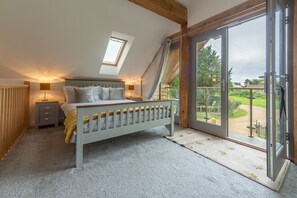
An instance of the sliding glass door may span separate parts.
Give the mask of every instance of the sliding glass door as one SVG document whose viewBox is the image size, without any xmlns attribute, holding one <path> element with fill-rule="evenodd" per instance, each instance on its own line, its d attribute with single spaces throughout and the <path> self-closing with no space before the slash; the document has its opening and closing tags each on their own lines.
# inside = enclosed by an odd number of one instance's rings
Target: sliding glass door
<svg viewBox="0 0 297 198">
<path fill-rule="evenodd" d="M 191 89 L 190 98 L 190 127 L 198 130 L 207 132 L 217 136 L 223 137 L 227 137 L 227 93 L 226 87 L 227 88 L 226 53 L 226 29 L 221 29 L 204 35 L 200 35 L 191 39 L 191 51 L 190 56 L 191 64 L 190 91 Z"/>
<path fill-rule="evenodd" d="M 279 0 L 269 0 L 267 3 L 267 53 L 266 85 L 267 97 L 267 162 L 268 175 L 272 180 L 276 179 L 285 161 L 286 151 L 286 89 L 286 82 L 287 78 L 286 71 L 286 55 L 285 48 L 286 50 L 285 39 L 285 10 Z"/>
</svg>

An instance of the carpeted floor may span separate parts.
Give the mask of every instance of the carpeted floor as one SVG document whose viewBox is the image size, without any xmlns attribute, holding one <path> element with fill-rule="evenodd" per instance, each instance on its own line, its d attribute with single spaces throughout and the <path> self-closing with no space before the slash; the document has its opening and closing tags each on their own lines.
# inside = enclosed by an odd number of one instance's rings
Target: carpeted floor
<svg viewBox="0 0 297 198">
<path fill-rule="evenodd" d="M 235 171 L 236 172 L 269 188 L 277 191 L 279 190 L 286 175 L 290 162 L 289 160 L 286 160 L 277 178 L 274 182 L 269 178 L 267 176 L 267 164 L 266 153 L 261 151 L 256 150 L 252 148 L 235 143 L 212 135 L 198 131 L 193 129 L 188 128 L 183 130 L 176 132 L 173 137 L 167 136 L 165 137 L 168 139 L 193 151 L 194 152 Z"/>
<path fill-rule="evenodd" d="M 84 171 L 74 171 L 75 159 L 75 146 L 64 144 L 63 127 L 57 128 L 48 128 L 37 130 L 30 130 L 24 134 L 14 149 L 9 154 L 5 161 L 0 162 L 0 198 L 13 197 L 103 197 L 125 197 L 129 198 L 138 197 L 147 197 L 151 198 L 158 197 L 182 198 L 187 197 L 282 197 L 297 197 L 297 167 L 291 164 L 288 173 L 281 190 L 277 193 L 193 152 L 174 143 L 164 138 L 168 133 L 166 127 L 160 127 L 146 131 L 87 145 L 85 149 Z"/>
</svg>

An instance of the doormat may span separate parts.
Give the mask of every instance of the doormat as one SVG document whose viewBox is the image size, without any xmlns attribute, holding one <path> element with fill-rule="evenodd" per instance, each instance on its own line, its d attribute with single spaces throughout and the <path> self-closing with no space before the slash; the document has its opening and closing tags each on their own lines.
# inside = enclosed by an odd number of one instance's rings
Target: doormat
<svg viewBox="0 0 297 198">
<path fill-rule="evenodd" d="M 191 129 L 186 129 L 174 133 L 176 134 L 172 137 L 167 136 L 166 138 L 195 152 L 238 173 L 269 188 L 273 190 L 278 191 L 280 188 L 284 179 L 289 166 L 290 161 L 287 159 L 279 174 L 275 182 L 271 181 L 267 176 L 267 170 L 266 153 L 223 139 L 204 133 Z"/>
</svg>

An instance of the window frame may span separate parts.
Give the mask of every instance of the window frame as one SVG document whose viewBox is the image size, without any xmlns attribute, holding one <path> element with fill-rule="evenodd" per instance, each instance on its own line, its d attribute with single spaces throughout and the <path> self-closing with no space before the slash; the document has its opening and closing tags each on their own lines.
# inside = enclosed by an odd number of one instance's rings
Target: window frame
<svg viewBox="0 0 297 198">
<path fill-rule="evenodd" d="M 118 38 L 114 36 L 110 36 L 109 41 L 113 39 L 122 41 L 122 43 L 118 53 L 117 52 L 117 56 L 115 62 L 110 62 L 104 61 L 104 57 L 103 59 L 103 63 L 102 64 L 104 65 L 117 67 L 118 64 L 121 58 L 125 47 L 128 41 L 124 39 Z M 106 49 L 106 53 L 107 52 L 108 46 L 110 45 L 108 45 Z"/>
</svg>

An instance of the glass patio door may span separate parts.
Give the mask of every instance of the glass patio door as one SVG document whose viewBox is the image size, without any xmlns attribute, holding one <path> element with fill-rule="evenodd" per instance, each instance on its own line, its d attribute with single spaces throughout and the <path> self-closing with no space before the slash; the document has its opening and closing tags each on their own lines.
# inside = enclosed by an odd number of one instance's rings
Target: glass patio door
<svg viewBox="0 0 297 198">
<path fill-rule="evenodd" d="M 285 11 L 279 0 L 267 0 L 267 59 L 266 80 L 267 102 L 267 173 L 268 177 L 275 181 L 285 161 L 286 151 L 286 79 L 286 58 L 285 47 L 286 49 L 285 40 Z"/>
<path fill-rule="evenodd" d="M 191 109 L 190 110 L 190 116 L 189 123 L 190 127 L 202 131 L 221 137 L 227 137 L 227 82 L 227 77 L 226 52 L 227 54 L 226 45 L 226 28 L 191 38 L 190 45 L 191 45 L 190 54 L 191 67 L 190 86 L 190 96 L 189 100 Z"/>
</svg>

